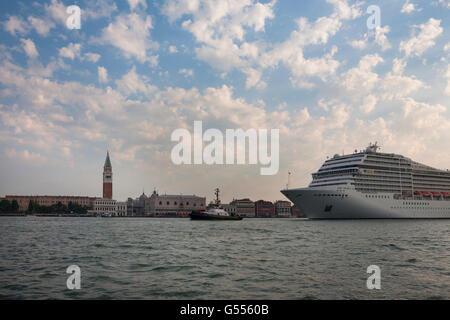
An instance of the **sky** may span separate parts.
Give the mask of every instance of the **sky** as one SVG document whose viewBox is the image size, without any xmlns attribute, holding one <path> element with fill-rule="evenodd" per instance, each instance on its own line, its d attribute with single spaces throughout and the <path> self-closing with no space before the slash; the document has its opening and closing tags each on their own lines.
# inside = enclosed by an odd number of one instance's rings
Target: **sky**
<svg viewBox="0 0 450 320">
<path fill-rule="evenodd" d="M 306 187 L 327 156 L 363 149 L 371 142 L 377 141 L 383 152 L 398 153 L 439 169 L 450 168 L 450 0 L 397 0 L 375 1 L 318 0 L 314 1 L 284 0 L 259 1 L 255 0 L 98 0 L 48 0 L 44 1 L 0 1 L 0 194 L 37 195 L 78 195 L 101 196 L 103 167 L 106 150 L 110 150 L 114 176 L 114 198 L 121 201 L 144 193 L 194 194 L 213 198 L 214 188 L 220 187 L 223 202 L 245 197 L 274 201 L 285 198 L 279 191 L 285 187 L 291 171 L 290 187 Z M 184 128 L 193 133 L 194 121 L 202 121 L 203 129 L 279 129 L 279 172 L 274 175 L 260 175 L 260 165 L 175 165 L 171 159 L 171 151 L 177 143 L 170 138 L 175 129 Z M 79 29 L 67 27 L 75 21 L 66 10 L 71 4 L 81 8 L 81 24 Z M 380 10 L 380 25 L 369 29 L 372 13 L 366 10 L 375 4 Z"/>
</svg>

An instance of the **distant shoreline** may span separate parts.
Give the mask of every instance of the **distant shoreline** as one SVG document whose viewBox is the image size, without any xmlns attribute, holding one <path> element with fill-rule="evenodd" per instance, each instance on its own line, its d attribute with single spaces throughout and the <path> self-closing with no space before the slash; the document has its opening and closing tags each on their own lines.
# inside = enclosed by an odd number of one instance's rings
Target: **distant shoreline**
<svg viewBox="0 0 450 320">
<path fill-rule="evenodd" d="M 70 214 L 36 214 L 14 213 L 1 213 L 0 217 L 56 217 L 67 218 L 74 217 L 97 218 L 101 216 L 90 215 Z M 114 216 L 110 217 L 102 217 L 105 218 L 167 218 L 174 219 L 178 218 L 183 219 L 189 219 L 189 217 L 162 216 Z M 256 218 L 265 219 L 276 219 L 299 218 L 303 218 L 301 217 L 243 217 L 246 219 L 252 219 Z"/>
</svg>

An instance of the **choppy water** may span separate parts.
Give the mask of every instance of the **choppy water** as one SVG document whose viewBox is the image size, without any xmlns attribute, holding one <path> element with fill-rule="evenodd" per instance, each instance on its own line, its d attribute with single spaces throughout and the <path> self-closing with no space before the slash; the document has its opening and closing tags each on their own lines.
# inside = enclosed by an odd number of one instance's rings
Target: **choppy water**
<svg viewBox="0 0 450 320">
<path fill-rule="evenodd" d="M 89 218 L 1 217 L 0 222 L 0 299 L 7 299 L 187 299 L 446 299 L 450 299 L 450 220 L 309 221 L 298 219 L 245 219 L 241 221 L 191 221 L 187 219 Z M 74 264 L 81 268 L 81 289 L 72 291 L 66 288 L 66 267 Z M 367 275 L 366 270 L 369 265 L 378 265 L 381 269 L 381 290 L 368 290 L 366 286 Z"/>
</svg>

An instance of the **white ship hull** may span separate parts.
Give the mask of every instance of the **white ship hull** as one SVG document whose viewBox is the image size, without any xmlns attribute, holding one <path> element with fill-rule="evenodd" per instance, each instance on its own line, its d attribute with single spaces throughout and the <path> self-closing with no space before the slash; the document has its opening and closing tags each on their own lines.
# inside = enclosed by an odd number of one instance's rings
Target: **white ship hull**
<svg viewBox="0 0 450 320">
<path fill-rule="evenodd" d="M 418 200 L 406 199 L 395 199 L 392 193 L 365 194 L 351 189 L 298 188 L 281 191 L 288 199 L 292 201 L 297 208 L 303 211 L 306 217 L 312 219 L 428 219 L 445 218 L 450 219 L 450 200 L 434 200 L 422 199 Z"/>
</svg>

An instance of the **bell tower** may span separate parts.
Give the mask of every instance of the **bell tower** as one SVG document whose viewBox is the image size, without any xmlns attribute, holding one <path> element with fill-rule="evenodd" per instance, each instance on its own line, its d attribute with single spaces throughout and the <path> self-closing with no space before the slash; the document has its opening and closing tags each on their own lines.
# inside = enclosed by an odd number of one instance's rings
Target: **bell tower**
<svg viewBox="0 0 450 320">
<path fill-rule="evenodd" d="M 109 155 L 109 151 L 108 149 L 104 166 L 103 177 L 103 198 L 106 199 L 112 199 L 112 168 Z"/>
</svg>

